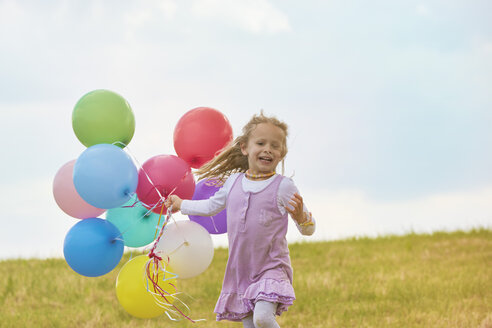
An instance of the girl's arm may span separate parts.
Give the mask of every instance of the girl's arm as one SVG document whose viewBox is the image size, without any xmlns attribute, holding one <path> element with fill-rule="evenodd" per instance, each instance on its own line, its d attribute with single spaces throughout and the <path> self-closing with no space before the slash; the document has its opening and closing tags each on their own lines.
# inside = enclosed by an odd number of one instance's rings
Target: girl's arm
<svg viewBox="0 0 492 328">
<path fill-rule="evenodd" d="M 286 209 L 294 220 L 299 231 L 304 235 L 312 235 L 315 230 L 315 221 L 310 212 L 308 212 L 304 205 L 302 197 L 297 193 L 295 193 L 289 202 L 289 206 L 285 206 Z"/>
<path fill-rule="evenodd" d="M 224 184 L 213 196 L 208 199 L 200 200 L 184 200 L 174 194 L 166 198 L 165 205 L 168 209 L 172 204 L 173 212 L 180 210 L 182 214 L 187 215 L 210 216 L 215 215 L 225 208 L 227 196 L 232 184 L 238 176 L 231 175 Z"/>
<path fill-rule="evenodd" d="M 288 212 L 289 212 L 291 216 L 296 222 L 298 224 L 302 226 L 303 225 L 307 225 L 312 218 L 311 213 L 308 213 L 304 211 L 304 207 L 303 198 L 297 193 L 295 193 L 290 200 L 289 203 L 292 207 L 286 206 L 287 213 Z"/>
<path fill-rule="evenodd" d="M 222 188 L 214 194 L 210 199 L 198 200 L 192 200 L 182 199 L 176 195 L 172 195 L 167 198 L 164 205 L 168 208 L 172 206 L 172 212 L 180 211 L 185 215 L 212 216 L 218 213 L 225 208 L 225 204 L 227 193 L 221 192 L 223 188 Z"/>
<path fill-rule="evenodd" d="M 291 216 L 295 222 L 298 229 L 302 235 L 312 235 L 316 228 L 316 223 L 312 215 L 308 210 L 301 197 L 297 188 L 291 179 L 284 179 L 281 184 L 279 190 L 279 203 Z"/>
</svg>

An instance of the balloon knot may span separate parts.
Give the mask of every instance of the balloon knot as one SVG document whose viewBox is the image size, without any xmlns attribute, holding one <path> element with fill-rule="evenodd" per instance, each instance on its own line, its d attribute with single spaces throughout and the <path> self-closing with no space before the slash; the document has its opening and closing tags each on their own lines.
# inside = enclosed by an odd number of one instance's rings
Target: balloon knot
<svg viewBox="0 0 492 328">
<path fill-rule="evenodd" d="M 149 258 L 154 259 L 158 259 L 156 260 L 162 261 L 162 257 L 158 256 L 154 251 L 151 251 L 148 255 Z"/>
</svg>

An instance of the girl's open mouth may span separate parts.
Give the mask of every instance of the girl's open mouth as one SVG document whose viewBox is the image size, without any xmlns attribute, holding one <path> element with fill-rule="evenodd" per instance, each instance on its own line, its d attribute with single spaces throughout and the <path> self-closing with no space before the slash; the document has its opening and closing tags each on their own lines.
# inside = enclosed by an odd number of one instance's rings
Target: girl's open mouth
<svg viewBox="0 0 492 328">
<path fill-rule="evenodd" d="M 266 157 L 259 157 L 260 161 L 268 163 L 271 163 L 272 162 L 272 158 Z"/>
</svg>

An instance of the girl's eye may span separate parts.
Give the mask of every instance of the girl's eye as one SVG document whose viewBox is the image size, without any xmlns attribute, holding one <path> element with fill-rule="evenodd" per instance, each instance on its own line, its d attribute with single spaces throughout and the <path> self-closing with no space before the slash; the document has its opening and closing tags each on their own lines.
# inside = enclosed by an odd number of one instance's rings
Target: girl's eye
<svg viewBox="0 0 492 328">
<path fill-rule="evenodd" d="M 261 142 L 257 142 L 258 145 L 263 145 L 265 143 Z"/>
</svg>

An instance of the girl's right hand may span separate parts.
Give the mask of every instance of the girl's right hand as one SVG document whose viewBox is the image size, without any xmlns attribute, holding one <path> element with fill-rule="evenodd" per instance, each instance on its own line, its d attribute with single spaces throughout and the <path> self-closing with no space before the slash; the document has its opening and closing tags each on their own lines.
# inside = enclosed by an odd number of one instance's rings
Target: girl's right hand
<svg viewBox="0 0 492 328">
<path fill-rule="evenodd" d="M 171 195 L 167 197 L 167 198 L 164 202 L 164 206 L 165 204 L 166 208 L 170 208 L 172 205 L 172 212 L 174 213 L 180 210 L 181 208 L 182 199 L 179 197 L 175 195 Z"/>
</svg>

